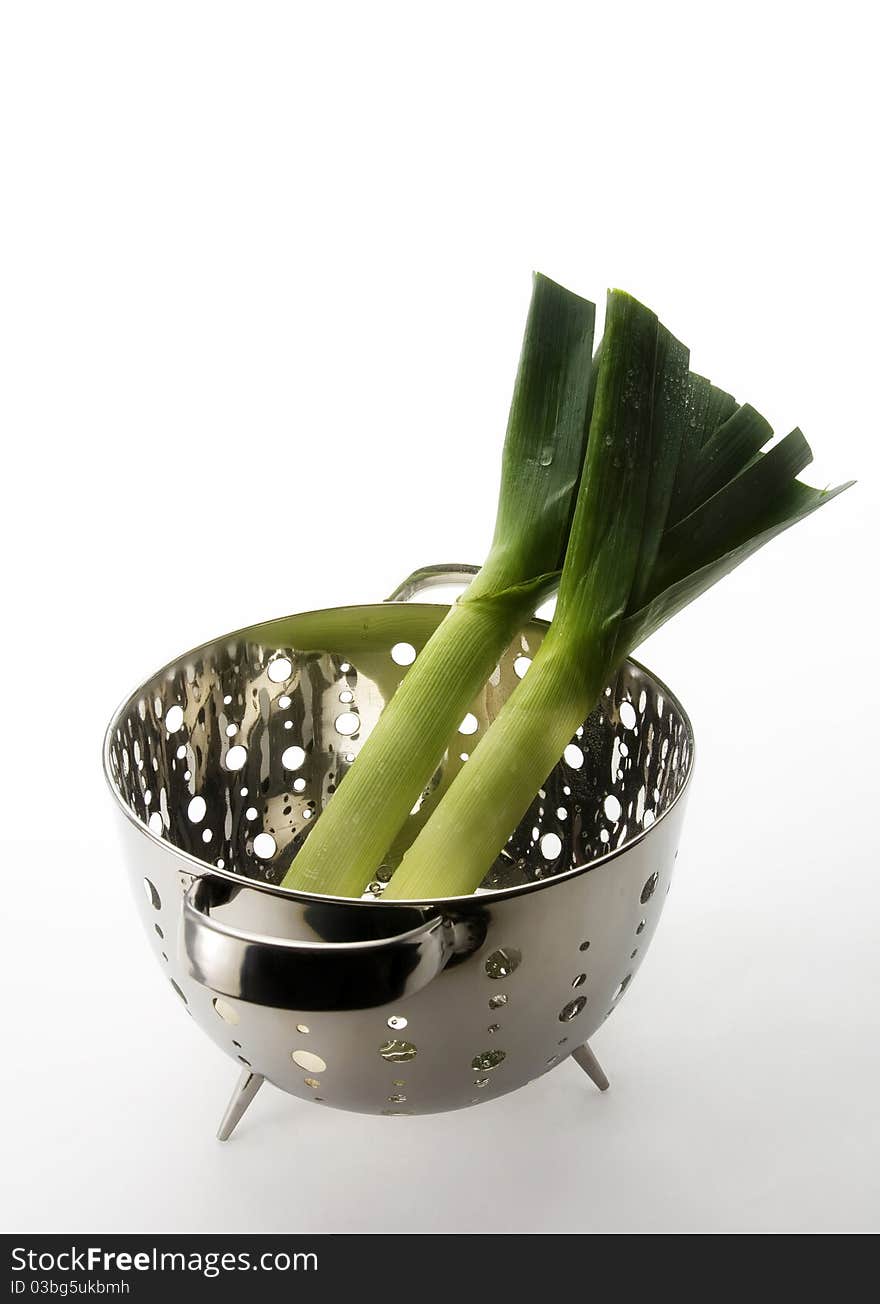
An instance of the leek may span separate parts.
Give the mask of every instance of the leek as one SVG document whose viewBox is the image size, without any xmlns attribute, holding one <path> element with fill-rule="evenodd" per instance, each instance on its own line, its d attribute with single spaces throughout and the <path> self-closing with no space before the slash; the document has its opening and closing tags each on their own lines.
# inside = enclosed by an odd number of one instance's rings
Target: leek
<svg viewBox="0 0 880 1304">
<path fill-rule="evenodd" d="M 386 900 L 438 898 L 469 893 L 477 888 L 575 732 L 595 704 L 617 663 L 656 628 L 771 538 L 816 509 L 847 486 L 828 491 L 814 490 L 794 478 L 812 458 L 805 438 L 795 430 L 767 453 L 760 452 L 772 433 L 760 414 L 687 371 L 688 354 L 648 310 L 619 291 L 610 293 L 584 470 L 561 580 L 555 617 L 533 663 L 408 850 L 383 895 Z"/>
<path fill-rule="evenodd" d="M 535 280 L 503 452 L 501 487 L 493 541 L 484 565 L 416 659 L 284 877 L 282 886 L 327 895 L 361 895 L 442 760 L 449 740 L 510 641 L 557 584 L 580 478 L 590 416 L 594 306 L 539 275 Z"/>
</svg>

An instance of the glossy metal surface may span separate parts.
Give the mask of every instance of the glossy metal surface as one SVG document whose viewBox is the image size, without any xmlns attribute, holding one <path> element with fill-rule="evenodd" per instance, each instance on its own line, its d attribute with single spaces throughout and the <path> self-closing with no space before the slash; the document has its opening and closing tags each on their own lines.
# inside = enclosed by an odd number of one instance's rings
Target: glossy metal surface
<svg viewBox="0 0 880 1304">
<path fill-rule="evenodd" d="M 262 1076 L 245 1069 L 240 1075 L 238 1082 L 221 1120 L 217 1133 L 217 1140 L 227 1141 L 256 1095 L 265 1080 Z"/>
<path fill-rule="evenodd" d="M 334 942 L 249 932 L 242 922 L 249 913 L 241 898 L 258 896 L 264 906 L 270 889 L 235 885 L 209 875 L 196 880 L 184 896 L 184 948 L 190 976 L 218 993 L 252 1003 L 311 1011 L 367 1009 L 414 994 L 436 977 L 457 950 L 453 921 L 438 914 L 423 920 L 415 910 L 394 911 L 376 904 L 365 921 L 383 934 L 377 938 Z M 232 924 L 222 922 L 225 915 L 239 922 Z M 275 925 L 283 920 L 283 905 Z"/>
<path fill-rule="evenodd" d="M 588 1044 L 585 1043 L 572 1052 L 572 1057 L 601 1091 L 607 1090 L 610 1084 L 602 1068 Z"/>
<path fill-rule="evenodd" d="M 334 900 L 279 889 L 277 882 L 404 672 L 387 649 L 356 663 L 264 642 L 267 625 L 208 643 L 158 673 L 123 705 L 108 729 L 104 765 L 121 813 L 125 853 L 151 943 L 176 997 L 222 1049 L 251 1073 L 303 1098 L 346 1109 L 386 1114 L 435 1112 L 483 1102 L 539 1076 L 582 1046 L 627 992 L 652 936 L 668 890 L 693 759 L 689 722 L 670 693 L 637 663 L 627 662 L 550 777 L 476 895 L 416 904 Z M 525 670 L 547 627 L 536 620 L 519 637 L 475 703 L 467 724 L 410 820 L 413 836 Z M 587 1050 L 577 1060 L 599 1086 L 604 1076 Z"/>
<path fill-rule="evenodd" d="M 477 574 L 479 567 L 466 563 L 445 563 L 418 569 L 413 572 L 393 590 L 387 599 L 388 602 L 408 602 L 417 596 L 433 589 L 459 585 L 464 586 Z"/>
</svg>

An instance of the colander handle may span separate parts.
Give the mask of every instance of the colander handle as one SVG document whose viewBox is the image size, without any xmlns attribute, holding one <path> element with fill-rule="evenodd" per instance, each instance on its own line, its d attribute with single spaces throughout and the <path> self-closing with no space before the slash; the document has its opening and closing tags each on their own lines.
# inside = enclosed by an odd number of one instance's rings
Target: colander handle
<svg viewBox="0 0 880 1304">
<path fill-rule="evenodd" d="M 478 572 L 479 567 L 464 563 L 443 563 L 418 569 L 413 572 L 395 588 L 385 601 L 392 602 L 401 602 L 410 601 L 421 592 L 434 588 L 456 585 L 466 586 Z"/>
<path fill-rule="evenodd" d="M 302 899 L 276 896 L 277 926 L 332 936 L 361 931 L 365 924 L 376 932 L 398 920 L 403 927 L 391 935 L 348 941 L 301 940 L 284 936 L 272 936 L 234 926 L 233 917 L 266 919 L 266 890 L 230 883 L 219 876 L 205 875 L 194 880 L 184 897 L 182 943 L 190 976 L 215 993 L 274 1008 L 305 1011 L 362 1009 L 388 1004 L 425 987 L 461 948 L 460 931 L 453 922 L 437 914 L 428 918 L 416 908 L 371 906 L 352 915 L 353 906 L 330 902 L 307 904 Z M 214 909 L 227 918 L 214 917 Z"/>
</svg>

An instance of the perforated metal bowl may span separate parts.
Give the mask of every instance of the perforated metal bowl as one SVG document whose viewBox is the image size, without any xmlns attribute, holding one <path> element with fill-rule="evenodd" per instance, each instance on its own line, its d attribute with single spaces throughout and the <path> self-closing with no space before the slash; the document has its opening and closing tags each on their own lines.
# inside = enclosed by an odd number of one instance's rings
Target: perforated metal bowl
<svg viewBox="0 0 880 1304">
<path fill-rule="evenodd" d="M 219 1135 L 227 1137 L 264 1079 L 306 1100 L 371 1114 L 421 1114 L 478 1104 L 521 1086 L 573 1055 L 600 1087 L 608 1084 L 586 1043 L 627 990 L 648 948 L 671 880 L 693 756 L 691 725 L 675 697 L 642 666 L 628 660 L 571 743 L 476 895 L 428 902 L 382 904 L 380 883 L 361 901 L 314 896 L 277 887 L 290 861 L 443 609 L 407 607 L 405 648 L 384 605 L 388 646 L 361 657 L 301 651 L 285 642 L 286 620 L 246 629 L 205 644 L 160 670 L 125 701 L 107 728 L 103 763 L 123 826 L 125 855 L 149 941 L 175 995 L 212 1039 L 243 1068 Z M 524 672 L 547 627 L 537 619 L 517 638 L 486 685 L 411 822 L 423 821 Z M 397 605 L 432 583 L 468 576 L 474 568 L 446 566 L 415 573 L 393 596 Z"/>
</svg>

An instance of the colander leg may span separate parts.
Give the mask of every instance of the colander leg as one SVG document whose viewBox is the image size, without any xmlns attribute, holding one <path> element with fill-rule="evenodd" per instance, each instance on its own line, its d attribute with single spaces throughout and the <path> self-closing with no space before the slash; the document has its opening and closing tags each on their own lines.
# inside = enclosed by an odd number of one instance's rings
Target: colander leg
<svg viewBox="0 0 880 1304">
<path fill-rule="evenodd" d="M 242 1073 L 225 1111 L 217 1133 L 217 1138 L 222 1141 L 227 1141 L 253 1100 L 264 1080 L 263 1076 L 246 1069 Z"/>
<path fill-rule="evenodd" d="M 573 1058 L 601 1091 L 607 1090 L 610 1084 L 608 1079 L 588 1044 L 585 1042 L 582 1046 L 573 1051 Z"/>
</svg>

